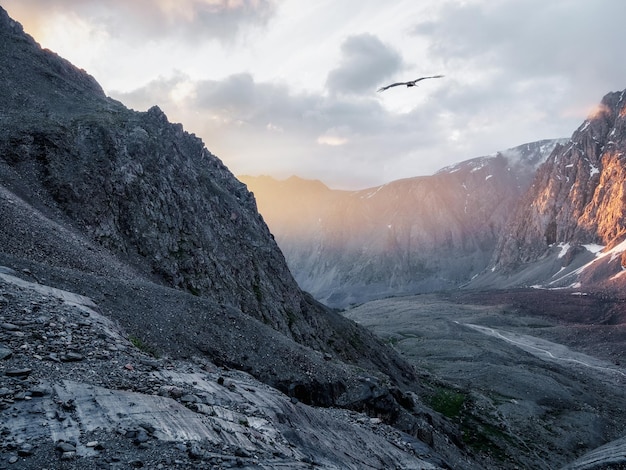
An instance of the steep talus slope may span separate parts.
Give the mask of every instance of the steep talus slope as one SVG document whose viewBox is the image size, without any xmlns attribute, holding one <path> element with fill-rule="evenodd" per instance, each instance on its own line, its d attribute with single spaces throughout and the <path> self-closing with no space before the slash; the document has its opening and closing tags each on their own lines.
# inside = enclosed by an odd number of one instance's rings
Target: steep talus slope
<svg viewBox="0 0 626 470">
<path fill-rule="evenodd" d="M 544 160 L 558 141 L 550 140 L 524 145 L 486 157 L 476 158 L 442 170 L 435 175 L 395 181 L 382 186 L 359 191 L 332 191 L 319 182 L 312 182 L 293 177 L 285 181 L 277 181 L 267 177 L 240 177 L 256 195 L 260 209 L 277 240 L 295 277 L 303 288 L 330 305 L 341 307 L 391 295 L 425 292 L 459 286 L 484 269 L 488 264 L 503 226 L 519 197 L 527 188 L 538 164 Z"/>
<path fill-rule="evenodd" d="M 171 124 L 157 107 L 138 113 L 105 96 L 95 80 L 53 53 L 42 49 L 0 8 L 0 177 L 0 264 L 25 272 L 33 279 L 96 299 L 102 311 L 155 352 L 185 359 L 199 354 L 220 365 L 244 370 L 301 401 L 317 405 L 336 405 L 372 413 L 413 433 L 439 432 L 416 412 L 419 399 L 407 398 L 420 389 L 413 368 L 366 330 L 320 304 L 298 288 L 279 249 L 256 208 L 255 199 L 198 138 L 185 132 L 180 124 Z"/>
<path fill-rule="evenodd" d="M 494 259 L 494 272 L 513 282 L 553 282 L 557 281 L 571 283 L 581 280 L 604 284 L 611 276 L 620 272 L 619 258 L 624 249 L 615 249 L 609 261 L 593 263 L 595 245 L 613 248 L 623 241 L 626 230 L 626 206 L 624 196 L 626 181 L 624 154 L 626 147 L 626 108 L 625 91 L 606 94 L 598 107 L 573 134 L 570 143 L 558 146 L 543 166 L 539 168 L 531 187 L 520 203 L 501 240 Z M 568 277 L 562 277 L 567 272 L 573 273 Z M 592 263 L 584 268 L 586 262 Z"/>
</svg>

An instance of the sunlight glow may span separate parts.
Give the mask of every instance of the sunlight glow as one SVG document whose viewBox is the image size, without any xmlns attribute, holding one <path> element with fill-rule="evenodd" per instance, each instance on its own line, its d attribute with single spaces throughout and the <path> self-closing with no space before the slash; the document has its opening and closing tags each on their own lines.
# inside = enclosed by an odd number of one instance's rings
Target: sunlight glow
<svg viewBox="0 0 626 470">
<path fill-rule="evenodd" d="M 318 137 L 317 142 L 317 143 L 322 145 L 337 146 L 345 145 L 348 141 L 348 139 L 343 138 L 335 136 L 332 136 L 325 135 Z"/>
<path fill-rule="evenodd" d="M 602 103 L 592 108 L 588 115 L 587 119 L 592 120 L 600 117 L 603 115 L 610 114 L 610 110 Z"/>
</svg>

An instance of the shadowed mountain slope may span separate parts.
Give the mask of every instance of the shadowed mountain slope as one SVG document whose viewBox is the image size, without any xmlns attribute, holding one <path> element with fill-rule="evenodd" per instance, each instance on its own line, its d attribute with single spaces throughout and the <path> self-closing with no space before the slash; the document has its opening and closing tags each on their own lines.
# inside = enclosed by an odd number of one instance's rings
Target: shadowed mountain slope
<svg viewBox="0 0 626 470">
<path fill-rule="evenodd" d="M 106 96 L 93 78 L 50 51 L 44 50 L 0 8 L 0 246 L 0 264 L 38 283 L 91 298 L 101 311 L 147 351 L 185 361 L 198 355 L 224 368 L 239 368 L 299 401 L 312 405 L 337 406 L 367 412 L 414 434 L 444 435 L 454 429 L 433 425 L 419 413 L 428 413 L 414 393 L 420 389 L 413 368 L 371 333 L 314 300 L 296 285 L 282 254 L 257 210 L 254 197 L 206 147 L 199 138 L 185 132 L 180 124 L 172 124 L 157 106 L 145 112 L 135 112 Z M 441 451 L 453 458 L 461 453 L 441 446 Z M 8 299 L 19 295 L 6 288 Z M 73 347 L 70 333 L 65 347 Z M 11 333 L 6 338 L 14 348 Z M 17 359 L 31 360 L 37 355 Z"/>
</svg>

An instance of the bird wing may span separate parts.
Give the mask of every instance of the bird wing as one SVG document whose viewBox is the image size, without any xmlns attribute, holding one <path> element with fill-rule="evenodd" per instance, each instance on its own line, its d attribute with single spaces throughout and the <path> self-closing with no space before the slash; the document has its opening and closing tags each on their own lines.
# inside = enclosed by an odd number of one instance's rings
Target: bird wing
<svg viewBox="0 0 626 470">
<path fill-rule="evenodd" d="M 405 85 L 409 82 L 396 82 L 398 83 L 393 83 L 390 85 L 385 86 L 378 89 L 377 91 L 383 91 L 389 88 L 400 85 Z"/>
<path fill-rule="evenodd" d="M 382 87 L 377 90 L 379 92 L 386 90 L 392 87 L 403 85 L 407 85 L 411 84 L 414 85 L 419 81 L 427 79 L 440 78 L 444 77 L 444 75 L 435 75 L 433 76 L 421 77 L 417 79 L 407 82 L 398 82 L 385 86 Z"/>
<path fill-rule="evenodd" d="M 414 84 L 418 82 L 419 81 L 427 79 L 440 78 L 444 77 L 444 75 L 434 75 L 436 76 L 432 76 L 422 77 L 412 81 Z"/>
<path fill-rule="evenodd" d="M 379 92 L 386 90 L 392 87 L 403 85 L 405 85 L 408 83 L 406 82 L 399 82 L 395 83 L 385 86 L 382 87 L 377 90 Z"/>
</svg>

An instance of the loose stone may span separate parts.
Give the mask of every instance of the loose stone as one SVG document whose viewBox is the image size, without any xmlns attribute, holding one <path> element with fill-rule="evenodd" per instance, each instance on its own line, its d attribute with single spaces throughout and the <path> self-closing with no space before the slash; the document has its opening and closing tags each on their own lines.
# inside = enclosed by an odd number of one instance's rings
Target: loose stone
<svg viewBox="0 0 626 470">
<path fill-rule="evenodd" d="M 28 443 L 24 443 L 18 450 L 18 456 L 20 456 L 24 457 L 29 456 L 33 454 L 33 449 L 34 449 L 33 445 L 32 445 Z"/>
<path fill-rule="evenodd" d="M 32 369 L 28 368 L 22 368 L 20 369 L 8 369 L 5 373 L 6 376 L 13 377 L 27 377 L 32 371 Z"/>
<path fill-rule="evenodd" d="M 11 357 L 12 355 L 12 350 L 6 347 L 2 346 L 0 346 L 0 360 L 7 359 Z"/>
<path fill-rule="evenodd" d="M 68 442 L 62 441 L 61 441 L 57 443 L 56 448 L 58 450 L 65 454 L 66 453 L 76 452 L 76 447 L 72 444 Z"/>
<path fill-rule="evenodd" d="M 61 356 L 61 358 L 60 358 L 62 362 L 76 362 L 84 360 L 84 356 L 78 353 L 73 352 L 69 352 Z"/>
</svg>

